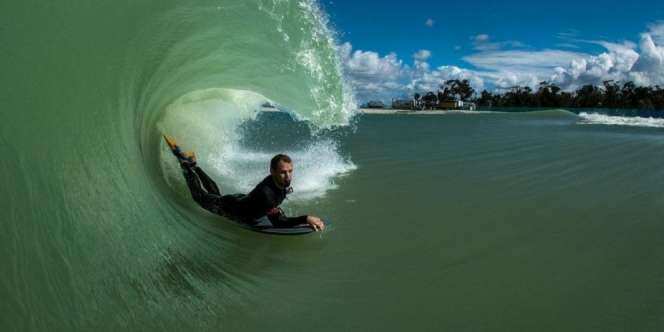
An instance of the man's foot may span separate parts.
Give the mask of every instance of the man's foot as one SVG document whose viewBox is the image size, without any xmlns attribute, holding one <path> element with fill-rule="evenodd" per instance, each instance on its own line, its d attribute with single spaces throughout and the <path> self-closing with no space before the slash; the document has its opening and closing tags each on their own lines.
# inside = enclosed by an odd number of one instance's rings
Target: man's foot
<svg viewBox="0 0 664 332">
<path fill-rule="evenodd" d="M 188 164 L 188 166 L 195 166 L 196 164 L 196 157 L 194 152 L 192 151 L 187 151 L 189 152 L 185 152 L 181 153 L 181 154 L 184 159 L 181 160 L 181 164 Z"/>
<path fill-rule="evenodd" d="M 172 152 L 178 159 L 181 165 L 194 166 L 196 163 L 195 153 L 191 152 L 182 152 L 180 148 L 177 144 L 174 138 L 166 135 L 164 135 L 164 139 Z"/>
</svg>

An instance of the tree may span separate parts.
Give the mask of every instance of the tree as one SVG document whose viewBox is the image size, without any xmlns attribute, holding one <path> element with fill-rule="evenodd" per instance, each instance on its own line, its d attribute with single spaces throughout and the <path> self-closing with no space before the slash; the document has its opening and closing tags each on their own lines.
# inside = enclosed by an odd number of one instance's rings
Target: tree
<svg viewBox="0 0 664 332">
<path fill-rule="evenodd" d="M 446 101 L 455 99 L 463 101 L 468 101 L 473 95 L 475 91 L 471 86 L 469 81 L 467 79 L 461 80 L 455 79 L 453 80 L 447 80 L 444 84 L 440 86 L 442 96 Z"/>
<path fill-rule="evenodd" d="M 504 94 L 502 104 L 504 104 L 500 106 L 515 107 L 524 107 L 528 106 L 532 107 L 534 104 L 534 99 L 532 93 L 532 88 L 528 87 L 515 86 L 510 88 L 510 91 Z"/>
<path fill-rule="evenodd" d="M 438 103 L 438 99 L 436 95 L 432 92 L 427 92 L 424 97 L 422 97 L 423 100 L 426 108 L 431 109 L 435 108 L 436 107 Z"/>
<path fill-rule="evenodd" d="M 616 108 L 620 107 L 621 92 L 619 84 L 613 80 L 607 80 L 603 82 L 604 91 L 604 95 L 603 99 L 602 106 L 608 108 Z"/>
<path fill-rule="evenodd" d="M 560 107 L 561 104 L 558 93 L 561 89 L 557 86 L 553 84 L 546 81 L 544 81 L 539 84 L 539 88 L 535 96 L 535 100 L 537 101 L 537 105 L 541 107 Z"/>
<path fill-rule="evenodd" d="M 570 107 L 595 108 L 599 107 L 631 109 L 640 110 L 633 113 L 642 116 L 660 116 L 664 117 L 664 88 L 657 86 L 638 86 L 633 82 L 629 81 L 622 84 L 612 80 L 607 80 L 600 86 L 588 84 L 583 86 L 574 92 L 564 91 L 553 83 L 545 81 L 541 82 L 535 92 L 529 87 L 515 86 L 502 93 L 493 93 L 485 90 L 474 100 L 479 106 L 492 107 Z M 467 80 L 447 80 L 440 88 L 436 97 L 439 101 L 460 100 L 470 99 L 474 93 Z M 655 110 L 663 110 L 662 112 L 652 112 Z"/>
<path fill-rule="evenodd" d="M 467 79 L 463 79 L 465 80 L 457 81 L 458 94 L 461 101 L 468 101 L 473 95 L 475 91 L 471 86 L 469 81 Z"/>
<path fill-rule="evenodd" d="M 414 99 L 414 108 L 417 109 L 422 109 L 422 103 L 421 96 L 419 93 L 415 93 L 413 97 Z"/>
<path fill-rule="evenodd" d="M 477 101 L 478 106 L 485 106 L 490 107 L 494 106 L 494 95 L 486 90 L 482 90 L 480 97 Z"/>
<path fill-rule="evenodd" d="M 636 108 L 643 110 L 654 110 L 655 108 L 652 100 L 653 90 L 651 87 L 642 86 L 634 88 L 634 95 L 636 102 Z"/>
<path fill-rule="evenodd" d="M 629 81 L 624 83 L 621 92 L 621 106 L 627 108 L 636 108 L 638 104 L 635 94 L 634 89 L 635 91 L 636 86 L 633 82 Z"/>
<path fill-rule="evenodd" d="M 600 90 L 596 87 L 592 85 L 585 85 L 576 91 L 576 96 L 574 104 L 575 107 L 592 108 L 601 107 L 602 98 L 602 94 Z"/>
</svg>

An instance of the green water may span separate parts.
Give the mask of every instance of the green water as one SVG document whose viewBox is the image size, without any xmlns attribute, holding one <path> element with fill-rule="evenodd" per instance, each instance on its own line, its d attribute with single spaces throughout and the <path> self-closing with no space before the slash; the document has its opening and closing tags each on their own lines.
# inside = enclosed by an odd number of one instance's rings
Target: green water
<svg viewBox="0 0 664 332">
<path fill-rule="evenodd" d="M 560 110 L 516 114 L 396 115 L 353 115 L 353 101 L 343 82 L 328 21 L 314 2 L 267 1 L 137 2 L 0 3 L 0 52 L 0 272 L 0 331 L 87 330 L 212 330 L 235 331 L 345 330 L 548 331 L 661 331 L 664 326 L 664 221 L 663 123 L 655 119 L 633 120 L 571 113 Z M 314 213 L 334 221 L 326 233 L 294 238 L 266 236 L 246 231 L 198 208 L 189 198 L 176 165 L 159 139 L 163 132 L 175 135 L 187 149 L 196 149 L 201 164 L 219 183 L 224 192 L 246 191 L 265 175 L 269 156 L 285 150 L 295 158 L 295 192 L 284 208 L 291 214 Z M 279 113 L 257 113 L 258 106 L 267 100 L 290 112 L 294 119 Z"/>
</svg>

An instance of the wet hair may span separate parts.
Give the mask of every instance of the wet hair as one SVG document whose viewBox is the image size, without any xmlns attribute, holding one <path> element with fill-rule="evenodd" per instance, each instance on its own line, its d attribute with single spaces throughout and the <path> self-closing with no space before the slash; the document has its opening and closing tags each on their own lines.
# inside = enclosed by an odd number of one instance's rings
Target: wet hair
<svg viewBox="0 0 664 332">
<path fill-rule="evenodd" d="M 283 154 L 277 154 L 271 159 L 270 166 L 270 170 L 276 170 L 278 166 L 279 162 L 292 163 L 292 162 L 291 158 L 287 155 Z"/>
</svg>

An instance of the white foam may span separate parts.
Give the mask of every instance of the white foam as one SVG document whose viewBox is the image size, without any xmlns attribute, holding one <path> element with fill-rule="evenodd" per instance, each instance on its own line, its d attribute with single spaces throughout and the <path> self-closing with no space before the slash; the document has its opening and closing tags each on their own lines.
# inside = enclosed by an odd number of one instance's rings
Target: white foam
<svg viewBox="0 0 664 332">
<path fill-rule="evenodd" d="M 327 191 L 337 188 L 335 182 L 336 178 L 356 169 L 355 165 L 340 156 L 336 145 L 333 141 L 325 140 L 312 143 L 303 149 L 297 150 L 263 152 L 249 151 L 241 148 L 234 144 L 227 146 L 216 155 L 211 156 L 208 163 L 211 167 L 211 172 L 218 174 L 223 184 L 224 190 L 247 193 L 259 182 L 269 174 L 269 163 L 271 158 L 278 153 L 285 153 L 293 159 L 294 173 L 292 185 L 294 192 L 289 197 L 294 200 L 308 200 L 324 196 Z"/>
<path fill-rule="evenodd" d="M 296 171 L 293 181 L 294 194 L 290 196 L 294 199 L 309 199 L 322 196 L 329 190 L 337 188 L 334 180 L 338 177 L 344 175 L 358 168 L 352 162 L 343 159 L 338 152 L 336 144 L 331 141 L 323 141 L 315 143 L 300 151 L 294 151 L 288 152 L 294 160 Z"/>
<path fill-rule="evenodd" d="M 174 136 L 184 150 L 192 150 L 196 152 L 198 163 L 211 178 L 215 179 L 224 194 L 237 193 L 247 193 L 269 173 L 269 163 L 272 157 L 279 153 L 288 154 L 294 161 L 293 195 L 288 196 L 293 200 L 308 200 L 323 196 L 329 190 L 336 188 L 335 178 L 355 169 L 355 165 L 341 156 L 334 140 L 313 140 L 303 148 L 284 151 L 253 151 L 241 146 L 238 128 L 244 121 L 254 118 L 266 98 L 253 92 L 223 89 L 212 89 L 187 94 L 168 107 L 158 126 L 163 133 Z M 181 171 L 167 147 L 162 142 L 161 157 L 162 170 L 167 183 L 177 191 L 186 193 L 185 184 Z"/>
<path fill-rule="evenodd" d="M 578 124 L 591 125 L 601 125 L 624 126 L 659 128 L 664 128 L 664 119 L 648 117 L 650 118 L 638 117 L 612 116 L 602 114 L 581 112 L 578 116 L 582 119 Z"/>
</svg>

